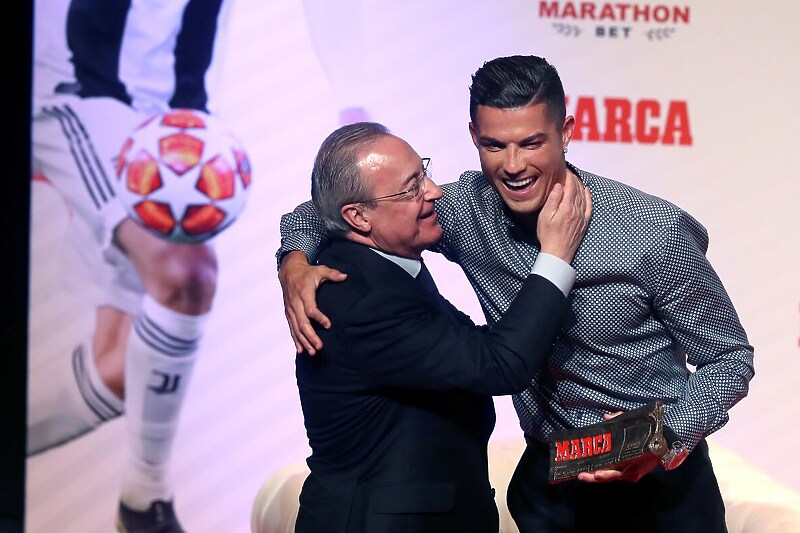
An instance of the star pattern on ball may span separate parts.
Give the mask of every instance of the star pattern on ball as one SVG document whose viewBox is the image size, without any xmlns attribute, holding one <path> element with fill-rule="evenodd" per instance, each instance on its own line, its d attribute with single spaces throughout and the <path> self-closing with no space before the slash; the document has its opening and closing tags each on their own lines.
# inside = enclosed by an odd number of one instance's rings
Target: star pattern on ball
<svg viewBox="0 0 800 533">
<path fill-rule="evenodd" d="M 219 233 L 231 224 L 243 209 L 252 179 L 250 164 L 245 151 L 214 117 L 196 110 L 174 110 L 148 120 L 134 132 L 124 145 L 116 163 L 117 174 L 120 179 L 119 196 L 131 216 L 147 229 L 164 238 L 180 242 L 201 242 Z"/>
</svg>

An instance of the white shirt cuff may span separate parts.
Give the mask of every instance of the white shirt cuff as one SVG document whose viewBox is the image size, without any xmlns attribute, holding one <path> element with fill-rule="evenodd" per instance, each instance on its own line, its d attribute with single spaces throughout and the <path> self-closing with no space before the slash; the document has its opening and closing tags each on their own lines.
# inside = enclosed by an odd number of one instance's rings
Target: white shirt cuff
<svg viewBox="0 0 800 533">
<path fill-rule="evenodd" d="M 573 286 L 576 279 L 576 272 L 570 265 L 558 257 L 545 253 L 539 253 L 531 271 L 532 274 L 540 275 L 554 284 L 566 297 Z"/>
</svg>

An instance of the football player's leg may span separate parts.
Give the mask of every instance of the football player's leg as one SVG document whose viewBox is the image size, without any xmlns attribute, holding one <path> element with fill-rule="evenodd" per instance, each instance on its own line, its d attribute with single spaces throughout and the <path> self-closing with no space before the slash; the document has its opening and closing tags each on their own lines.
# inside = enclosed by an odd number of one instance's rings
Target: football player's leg
<svg viewBox="0 0 800 533">
<path fill-rule="evenodd" d="M 181 408 L 189 383 L 206 317 L 210 309 L 216 286 L 217 263 L 213 249 L 207 244 L 175 244 L 159 239 L 129 220 L 122 223 L 116 233 L 118 242 L 135 264 L 144 283 L 146 294 L 140 311 L 135 318 L 127 345 L 125 379 L 125 406 L 130 455 L 123 479 L 121 502 L 130 510 L 145 511 L 157 500 L 170 501 L 172 496 L 168 475 L 169 460 Z"/>
<path fill-rule="evenodd" d="M 98 352 L 94 347 L 98 343 L 91 341 L 78 343 L 67 358 L 62 354 L 51 358 L 43 365 L 31 366 L 31 374 L 29 378 L 28 439 L 28 455 L 37 454 L 81 436 L 103 423 L 120 415 L 124 409 L 120 389 L 112 385 L 122 383 L 121 357 L 114 355 L 114 351 L 120 352 L 125 346 L 125 335 L 130 323 L 130 316 L 110 307 L 98 311 L 98 321 L 107 324 L 96 331 L 108 339 L 104 347 L 109 352 Z M 115 346 L 108 344 L 113 337 Z"/>
<path fill-rule="evenodd" d="M 124 360 L 132 318 L 139 307 L 143 288 L 131 266 L 114 269 L 100 259 L 99 251 L 90 254 L 80 250 L 80 242 L 89 247 L 96 246 L 96 241 L 85 236 L 80 223 L 69 226 L 69 232 L 62 241 L 64 245 L 59 261 L 58 282 L 37 289 L 33 284 L 31 294 L 46 292 L 46 296 L 33 296 L 31 308 L 31 327 L 28 424 L 28 454 L 39 453 L 83 435 L 103 423 L 120 415 L 123 411 Z M 126 275 L 133 278 L 124 282 L 120 281 Z"/>
<path fill-rule="evenodd" d="M 113 198 L 113 177 L 110 172 L 110 162 L 127 134 L 100 132 L 98 143 L 91 136 L 93 118 L 105 117 L 101 124 L 109 124 L 108 116 L 122 114 L 133 117 L 128 109 L 117 102 L 99 101 L 90 103 L 71 97 L 58 97 L 38 109 L 33 122 L 34 203 L 44 200 L 58 205 L 32 213 L 31 231 L 34 240 L 51 238 L 37 257 L 32 257 L 32 291 L 36 291 L 37 279 L 45 284 L 31 302 L 31 339 L 29 355 L 28 453 L 38 453 L 79 436 L 122 413 L 121 389 L 112 382 L 121 383 L 122 360 L 130 318 L 124 313 L 137 310 L 143 289 L 136 273 L 130 268 L 133 279 L 124 283 L 120 293 L 115 295 L 111 287 L 118 275 L 102 258 L 103 237 L 109 219 L 113 227 L 124 214 Z M 43 329 L 41 335 L 33 328 L 40 322 Z"/>
</svg>

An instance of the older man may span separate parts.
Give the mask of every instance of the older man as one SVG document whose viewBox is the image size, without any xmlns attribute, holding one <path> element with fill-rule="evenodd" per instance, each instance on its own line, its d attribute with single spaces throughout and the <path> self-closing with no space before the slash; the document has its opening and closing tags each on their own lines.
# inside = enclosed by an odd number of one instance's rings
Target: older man
<svg viewBox="0 0 800 533">
<path fill-rule="evenodd" d="M 558 332 L 574 274 L 569 264 L 586 229 L 591 209 L 591 198 L 574 179 L 556 187 L 545 205 L 538 229 L 543 251 L 521 288 L 517 301 L 493 328 L 478 327 L 439 295 L 421 259 L 422 251 L 436 244 L 443 233 L 433 208 L 442 191 L 429 179 L 428 164 L 409 144 L 375 123 L 359 123 L 338 129 L 322 143 L 312 172 L 312 198 L 332 242 L 320 255 L 317 262 L 348 275 L 344 282 L 322 286 L 318 295 L 319 308 L 335 323 L 330 329 L 318 329 L 325 346 L 313 356 L 297 356 L 296 375 L 312 455 L 307 460 L 311 471 L 301 493 L 297 532 L 397 532 L 454 531 L 484 533 L 498 530 L 498 517 L 488 476 L 487 445 L 495 420 L 491 396 L 522 391 L 543 363 Z"/>
</svg>

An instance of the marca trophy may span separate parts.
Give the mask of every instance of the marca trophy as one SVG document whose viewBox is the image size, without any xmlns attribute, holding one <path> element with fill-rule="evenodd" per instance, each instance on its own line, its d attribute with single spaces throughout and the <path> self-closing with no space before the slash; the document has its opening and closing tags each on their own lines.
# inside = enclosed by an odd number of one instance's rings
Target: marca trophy
<svg viewBox="0 0 800 533">
<path fill-rule="evenodd" d="M 554 432 L 549 437 L 550 460 L 549 483 L 557 483 L 576 478 L 580 472 L 590 472 L 602 469 L 624 470 L 625 466 L 636 461 L 649 454 L 662 458 L 669 449 L 663 433 L 664 404 L 659 400 L 621 414 L 609 420 L 583 427 Z"/>
</svg>

